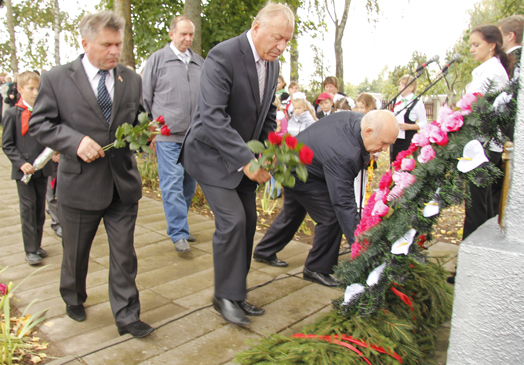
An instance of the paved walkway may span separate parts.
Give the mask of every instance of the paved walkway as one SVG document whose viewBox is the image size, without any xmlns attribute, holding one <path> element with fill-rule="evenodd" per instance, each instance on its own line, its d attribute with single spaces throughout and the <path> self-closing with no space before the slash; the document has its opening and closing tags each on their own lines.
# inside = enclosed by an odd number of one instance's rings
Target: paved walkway
<svg viewBox="0 0 524 365">
<path fill-rule="evenodd" d="M 331 309 L 330 300 L 341 296 L 343 290 L 328 288 L 302 280 L 301 276 L 287 277 L 301 272 L 310 246 L 296 241 L 289 244 L 278 257 L 290 263 L 289 268 L 276 268 L 253 261 L 247 285 L 254 288 L 248 295 L 249 301 L 267 310 L 263 317 L 252 317 L 253 323 L 245 329 L 227 323 L 210 306 L 213 293 L 213 270 L 211 237 L 214 230 L 214 220 L 191 213 L 189 219 L 190 230 L 197 240 L 188 254 L 178 254 L 166 233 L 166 223 L 161 202 L 144 197 L 140 202 L 135 237 L 135 246 L 139 261 L 137 281 L 140 292 L 142 310 L 141 319 L 156 328 L 155 332 L 143 339 L 133 339 L 129 335 L 119 336 L 112 317 L 108 296 L 107 282 L 109 263 L 107 236 L 101 224 L 92 247 L 87 285 L 88 297 L 86 304 L 87 320 L 80 323 L 69 319 L 65 313 L 65 306 L 59 294 L 59 282 L 62 251 L 61 243 L 50 227 L 47 219 L 44 232 L 43 245 L 49 255 L 43 262 L 48 266 L 22 285 L 16 292 L 17 307 L 23 310 L 34 298 L 39 299 L 31 308 L 31 313 L 47 308 L 47 320 L 39 328 L 62 356 L 51 364 L 232 364 L 235 353 L 250 347 L 244 343 L 248 339 L 256 340 L 270 333 L 292 334 Z M 0 266 L 10 266 L 0 277 L 2 284 L 11 279 L 15 284 L 37 269 L 25 263 L 20 227 L 18 197 L 15 184 L 10 178 L 10 162 L 0 151 Z M 445 359 L 449 329 L 442 328 L 439 359 Z M 434 245 L 435 254 L 448 253 L 450 247 L 440 246 Z M 270 282 L 276 277 L 284 279 Z M 257 233 L 256 242 L 262 236 Z M 269 281 L 268 285 L 256 287 Z"/>
</svg>

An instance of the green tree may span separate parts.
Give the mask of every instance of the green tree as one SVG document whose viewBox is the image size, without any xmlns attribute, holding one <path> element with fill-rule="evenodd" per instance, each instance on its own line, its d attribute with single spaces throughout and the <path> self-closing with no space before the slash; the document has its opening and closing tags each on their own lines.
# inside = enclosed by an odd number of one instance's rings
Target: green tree
<svg viewBox="0 0 524 365">
<path fill-rule="evenodd" d="M 54 49 L 56 45 L 49 42 L 52 33 L 56 31 L 55 14 L 55 0 L 23 0 L 16 2 L 12 2 L 12 28 L 10 24 L 9 13 L 9 8 L 7 18 L 4 22 L 4 29 L 9 29 L 11 45 L 7 42 L 0 45 L 0 58 L 4 61 L 10 56 L 12 61 L 8 69 L 13 72 L 18 72 L 18 61 L 19 59 L 23 69 L 39 69 L 45 67 L 50 67 L 54 65 L 56 58 Z M 60 26 L 60 32 L 64 32 L 66 42 L 75 47 L 78 47 L 77 40 L 79 18 L 71 18 L 65 13 L 57 9 Z M 7 68 L 6 62 L 2 62 L 3 67 Z"/>
</svg>

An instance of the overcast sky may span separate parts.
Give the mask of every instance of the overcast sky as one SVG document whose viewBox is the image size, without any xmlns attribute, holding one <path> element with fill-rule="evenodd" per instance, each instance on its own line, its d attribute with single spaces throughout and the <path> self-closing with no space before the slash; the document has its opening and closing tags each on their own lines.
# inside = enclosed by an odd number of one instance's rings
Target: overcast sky
<svg viewBox="0 0 524 365">
<path fill-rule="evenodd" d="M 469 17 L 468 12 L 478 0 L 379 0 L 381 14 L 372 16 L 378 20 L 375 24 L 368 22 L 368 16 L 365 6 L 366 0 L 352 0 L 343 40 L 344 58 L 344 77 L 346 82 L 359 83 L 367 77 L 370 80 L 375 79 L 386 64 L 391 71 L 396 65 L 404 65 L 408 63 L 414 51 L 425 53 L 428 57 L 439 55 L 443 63 L 446 51 L 453 46 L 468 25 Z M 328 25 L 328 30 L 324 35 L 324 41 L 319 37 L 312 39 L 309 35 L 299 39 L 300 62 L 302 66 L 299 82 L 307 86 L 314 69 L 313 60 L 313 52 L 310 47 L 311 42 L 324 49 L 325 61 L 329 74 L 335 75 L 334 26 L 327 13 L 324 20 Z M 75 15 L 81 8 L 94 12 L 96 1 L 60 0 L 61 9 Z M 61 54 L 62 62 L 69 62 L 76 58 L 79 52 L 66 47 L 62 41 Z M 289 64 L 282 64 L 282 73 L 289 83 Z M 335 0 L 341 10 L 345 0 Z M 285 57 L 289 60 L 289 55 L 286 51 Z M 3 8 L 1 13 L 6 14 Z"/>
</svg>

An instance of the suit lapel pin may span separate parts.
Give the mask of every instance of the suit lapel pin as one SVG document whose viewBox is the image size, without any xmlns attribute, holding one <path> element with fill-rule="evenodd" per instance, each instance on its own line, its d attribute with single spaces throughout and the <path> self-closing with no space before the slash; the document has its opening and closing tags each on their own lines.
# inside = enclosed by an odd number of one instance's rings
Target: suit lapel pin
<svg viewBox="0 0 524 365">
<path fill-rule="evenodd" d="M 123 82 L 123 80 L 121 76 L 119 74 L 118 79 L 120 82 Z"/>
</svg>

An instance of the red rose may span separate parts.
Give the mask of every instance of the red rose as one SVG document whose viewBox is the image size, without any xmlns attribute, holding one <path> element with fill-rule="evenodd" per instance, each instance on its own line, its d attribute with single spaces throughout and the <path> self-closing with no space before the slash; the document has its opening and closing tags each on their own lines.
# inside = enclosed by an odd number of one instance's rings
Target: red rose
<svg viewBox="0 0 524 365">
<path fill-rule="evenodd" d="M 268 141 L 269 139 L 270 144 L 274 145 L 278 145 L 280 146 L 282 142 L 282 137 L 278 135 L 274 132 L 270 132 L 268 136 Z"/>
<path fill-rule="evenodd" d="M 313 152 L 308 146 L 304 145 L 299 152 L 299 158 L 301 162 L 305 165 L 310 165 L 312 162 L 314 154 Z M 289 138 L 290 137 L 286 138 L 286 145 L 287 143 L 289 148 L 289 146 L 288 142 Z M 296 140 L 293 136 L 292 138 L 294 139 L 295 143 L 295 148 L 296 146 Z"/>
<path fill-rule="evenodd" d="M 156 120 L 157 123 L 160 124 L 164 124 L 165 122 L 164 117 L 160 115 Z"/>
<path fill-rule="evenodd" d="M 297 146 L 297 139 L 294 137 L 290 135 L 287 135 L 285 139 L 286 144 L 288 148 L 294 150 Z M 313 155 L 312 156 L 312 151 L 311 154 L 311 159 Z"/>
<path fill-rule="evenodd" d="M 165 125 L 160 129 L 160 131 L 161 135 L 166 136 L 170 136 L 171 133 L 169 128 Z"/>
</svg>

